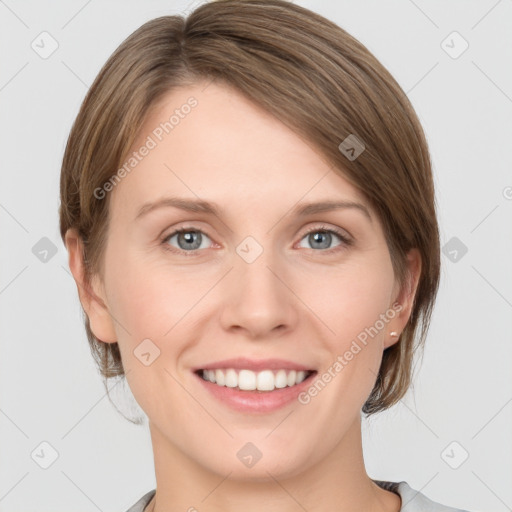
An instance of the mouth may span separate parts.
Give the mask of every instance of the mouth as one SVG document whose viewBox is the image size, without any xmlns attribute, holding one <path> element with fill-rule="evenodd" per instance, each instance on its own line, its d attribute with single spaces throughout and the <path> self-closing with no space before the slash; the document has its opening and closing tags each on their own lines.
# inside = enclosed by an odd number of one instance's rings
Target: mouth
<svg viewBox="0 0 512 512">
<path fill-rule="evenodd" d="M 292 388 L 313 377 L 318 372 L 314 370 L 274 369 L 265 369 L 257 371 L 241 368 L 211 368 L 207 369 L 199 369 L 193 372 L 203 380 L 212 383 L 219 387 L 223 387 L 230 388 L 235 391 L 242 391 L 266 393 L 273 392 L 287 388 Z"/>
</svg>

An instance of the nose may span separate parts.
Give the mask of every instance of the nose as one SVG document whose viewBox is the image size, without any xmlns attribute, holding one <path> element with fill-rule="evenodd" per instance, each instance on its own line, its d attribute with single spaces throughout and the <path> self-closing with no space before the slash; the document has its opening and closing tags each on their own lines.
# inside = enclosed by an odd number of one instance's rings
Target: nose
<svg viewBox="0 0 512 512">
<path fill-rule="evenodd" d="M 298 318 L 297 305 L 301 302 L 294 296 L 290 275 L 286 270 L 284 262 L 279 262 L 271 256 L 271 251 L 264 251 L 252 264 L 235 254 L 234 267 L 226 280 L 222 291 L 223 305 L 221 316 L 222 327 L 227 331 L 243 333 L 247 338 L 255 340 L 278 336 L 294 328 Z"/>
</svg>

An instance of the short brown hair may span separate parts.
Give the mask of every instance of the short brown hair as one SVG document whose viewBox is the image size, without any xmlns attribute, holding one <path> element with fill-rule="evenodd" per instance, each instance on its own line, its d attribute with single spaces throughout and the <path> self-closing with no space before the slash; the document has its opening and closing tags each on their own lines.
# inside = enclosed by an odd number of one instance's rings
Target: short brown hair
<svg viewBox="0 0 512 512">
<path fill-rule="evenodd" d="M 406 253 L 416 247 L 421 255 L 421 272 L 409 320 L 398 341 L 385 350 L 376 383 L 362 410 L 370 414 L 386 409 L 403 397 L 411 381 L 413 354 L 424 343 L 439 283 L 440 253 L 431 163 L 424 131 L 406 95 L 391 75 L 366 47 L 334 23 L 307 9 L 284 0 L 218 0 L 201 5 L 187 16 L 163 16 L 145 23 L 127 38 L 108 59 L 86 95 L 70 133 L 63 159 L 60 186 L 60 230 L 63 241 L 68 228 L 76 228 L 83 242 L 86 282 L 95 274 L 103 275 L 102 258 L 108 229 L 109 201 L 96 198 L 94 191 L 114 175 L 123 161 L 151 107 L 174 88 L 204 80 L 215 80 L 232 86 L 309 141 L 341 175 L 361 191 L 382 223 L 397 280 L 402 286 L 406 281 Z M 92 353 L 104 378 L 124 375 L 118 343 L 105 343 L 95 337 L 85 316 L 85 326 Z M 340 151 L 338 145 L 352 133 L 365 144 L 365 149 L 356 159 L 350 159 Z M 418 327 L 421 331 L 415 344 Z"/>
</svg>

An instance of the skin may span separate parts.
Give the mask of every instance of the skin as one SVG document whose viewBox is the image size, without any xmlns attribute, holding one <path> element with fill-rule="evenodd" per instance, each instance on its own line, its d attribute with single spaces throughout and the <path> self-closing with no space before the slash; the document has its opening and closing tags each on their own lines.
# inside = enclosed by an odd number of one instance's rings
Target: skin
<svg viewBox="0 0 512 512">
<path fill-rule="evenodd" d="M 81 301 L 97 338 L 109 344 L 118 341 L 128 383 L 136 399 L 148 417 L 155 462 L 157 493 L 146 511 L 184 510 L 260 512 L 262 502 L 267 512 L 324 511 L 399 511 L 401 497 L 377 486 L 367 475 L 363 461 L 360 411 L 374 385 L 384 349 L 397 341 L 389 333 L 402 331 L 408 321 L 422 263 L 416 248 L 409 253 L 410 281 L 401 290 L 396 282 L 381 224 L 371 209 L 371 220 L 356 209 L 333 210 L 300 218 L 291 212 L 297 203 L 339 198 L 365 204 L 362 195 L 324 160 L 319 152 L 273 117 L 226 85 L 200 83 L 171 91 L 151 110 L 132 149 L 139 149 L 150 133 L 193 95 L 199 103 L 110 193 L 110 227 L 104 255 L 104 275 L 96 275 L 90 284 L 84 282 L 80 240 L 73 229 L 66 234 L 70 268 L 77 283 Z M 240 414 L 210 396 L 190 369 L 220 359 L 242 356 L 258 359 L 273 357 L 289 359 L 325 373 L 360 333 L 398 302 L 403 309 L 306 405 L 295 402 L 273 413 Z M 223 209 L 221 217 L 169 207 L 158 209 L 135 221 L 141 205 L 170 195 L 213 201 Z M 201 247 L 190 257 L 190 241 L 164 238 L 181 226 L 200 231 Z M 264 252 L 250 264 L 236 253 L 236 248 L 248 235 L 256 239 Z M 161 350 L 160 355 L 147 367 L 132 352 L 147 337 Z M 334 233 L 324 244 L 305 234 L 308 228 L 337 228 L 354 241 L 347 246 Z M 249 441 L 264 455 L 252 468 L 243 465 L 235 454 Z"/>
</svg>

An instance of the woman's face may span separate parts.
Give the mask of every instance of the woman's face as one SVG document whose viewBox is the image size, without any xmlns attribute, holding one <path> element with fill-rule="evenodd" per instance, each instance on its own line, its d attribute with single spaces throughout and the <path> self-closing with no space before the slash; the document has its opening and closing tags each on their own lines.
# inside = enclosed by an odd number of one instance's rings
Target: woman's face
<svg viewBox="0 0 512 512">
<path fill-rule="evenodd" d="M 149 418 L 152 437 L 158 451 L 186 460 L 216 473 L 242 479 L 292 475 L 342 451 L 345 457 L 357 448 L 356 433 L 360 426 L 360 410 L 374 386 L 384 348 L 397 340 L 388 333 L 403 330 L 409 314 L 408 303 L 395 282 L 391 261 L 380 222 L 355 188 L 331 168 L 314 149 L 285 126 L 228 87 L 203 83 L 173 91 L 151 111 L 132 149 L 137 152 L 124 177 L 110 191 L 110 222 L 103 281 L 95 280 L 94 290 L 107 306 L 87 306 L 94 335 L 107 342 L 118 341 L 127 378 L 136 399 Z M 321 207 L 300 213 L 304 205 L 330 201 L 361 205 L 326 209 Z M 316 372 L 301 383 L 295 384 L 293 369 Z M 206 382 L 196 370 L 209 368 L 221 383 Z M 277 389 L 250 391 L 254 378 L 259 386 Z M 216 207 L 216 215 L 203 206 L 207 202 Z"/>
</svg>

